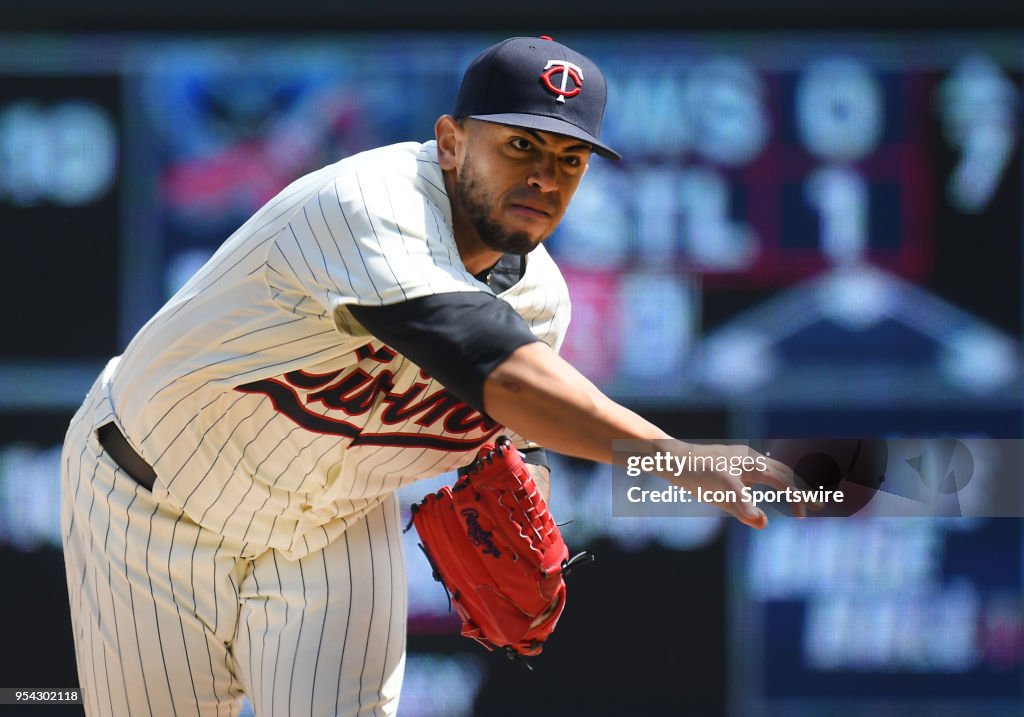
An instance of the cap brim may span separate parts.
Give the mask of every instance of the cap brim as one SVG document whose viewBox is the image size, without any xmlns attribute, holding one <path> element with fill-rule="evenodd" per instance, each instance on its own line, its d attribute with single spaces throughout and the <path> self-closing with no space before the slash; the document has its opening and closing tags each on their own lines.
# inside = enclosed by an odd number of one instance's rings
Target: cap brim
<svg viewBox="0 0 1024 717">
<path fill-rule="evenodd" d="M 472 119 L 493 123 L 527 128 L 561 135 L 580 140 L 592 146 L 595 153 L 603 157 L 614 160 L 621 160 L 620 155 L 591 134 L 570 123 L 558 118 L 529 114 L 505 113 L 503 114 L 469 115 Z"/>
</svg>

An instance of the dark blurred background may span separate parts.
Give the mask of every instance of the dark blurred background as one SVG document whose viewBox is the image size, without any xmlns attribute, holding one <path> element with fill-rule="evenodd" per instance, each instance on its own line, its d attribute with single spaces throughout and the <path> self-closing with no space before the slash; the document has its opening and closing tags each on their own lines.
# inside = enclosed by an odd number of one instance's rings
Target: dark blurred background
<svg viewBox="0 0 1024 717">
<path fill-rule="evenodd" d="M 860 27 L 914 30 L 922 28 L 990 28 L 1021 24 L 1024 11 L 1018 4 L 1002 0 L 979 0 L 969 3 L 953 0 L 904 0 L 900 2 L 839 0 L 829 3 L 806 0 L 781 0 L 769 4 L 758 0 L 721 0 L 711 3 L 666 3 L 655 0 L 636 0 L 627 4 L 610 0 L 593 0 L 583 5 L 525 0 L 507 8 L 450 0 L 430 5 L 409 0 L 391 0 L 384 9 L 371 3 L 325 3 L 314 0 L 296 0 L 286 5 L 268 0 L 233 1 L 206 3 L 196 0 L 140 4 L 116 0 L 95 0 L 86 6 L 74 0 L 53 0 L 7 7 L 4 27 L 20 31 L 201 31 L 236 32 L 240 30 L 271 31 L 432 30 L 530 30 L 541 24 L 553 31 L 640 29 L 807 29 Z"/>
<path fill-rule="evenodd" d="M 431 137 L 434 118 L 450 108 L 462 69 L 478 50 L 511 34 L 550 34 L 593 57 L 604 69 L 611 89 L 604 136 L 626 159 L 618 164 L 595 160 L 564 223 L 549 244 L 574 293 L 574 320 L 563 353 L 605 390 L 681 438 L 960 436 L 1001 439 L 1022 438 L 1021 342 L 1024 338 L 1024 220 L 1021 149 L 1024 7 L 1010 2 L 833 2 L 722 0 L 712 3 L 479 4 L 268 2 L 142 3 L 56 0 L 0 8 L 0 238 L 4 250 L 5 331 L 0 360 L 0 686 L 77 686 L 59 537 L 59 445 L 67 422 L 101 366 L 247 215 L 299 174 L 370 146 Z M 757 535 L 722 518 L 614 518 L 609 469 L 555 456 L 552 504 L 572 547 L 593 549 L 600 561 L 572 579 L 570 604 L 554 637 L 529 674 L 458 637 L 446 600 L 410 543 L 410 660 L 401 715 L 535 715 L 1024 715 L 1023 549 L 1020 520 L 973 518 L 776 519 Z M 406 506 L 449 475 L 403 493 Z"/>
</svg>

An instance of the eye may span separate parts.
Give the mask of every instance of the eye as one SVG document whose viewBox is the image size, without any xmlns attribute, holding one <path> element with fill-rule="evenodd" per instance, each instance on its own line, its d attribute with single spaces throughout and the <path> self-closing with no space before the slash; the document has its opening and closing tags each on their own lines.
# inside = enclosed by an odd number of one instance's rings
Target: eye
<svg viewBox="0 0 1024 717">
<path fill-rule="evenodd" d="M 563 159 L 567 166 L 574 168 L 580 168 L 583 164 L 583 159 L 578 155 L 566 155 Z"/>
<path fill-rule="evenodd" d="M 510 144 L 516 149 L 522 151 L 528 151 L 532 149 L 532 145 L 529 140 L 521 137 L 514 137 L 510 140 Z"/>
</svg>

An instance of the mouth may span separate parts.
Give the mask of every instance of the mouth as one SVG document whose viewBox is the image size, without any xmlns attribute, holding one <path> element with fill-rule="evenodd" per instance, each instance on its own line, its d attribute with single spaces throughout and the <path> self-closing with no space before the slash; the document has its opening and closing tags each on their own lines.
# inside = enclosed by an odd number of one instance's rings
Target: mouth
<svg viewBox="0 0 1024 717">
<path fill-rule="evenodd" d="M 541 219 L 549 219 L 552 215 L 552 211 L 541 206 L 518 203 L 512 203 L 509 208 L 514 212 L 523 216 Z"/>
</svg>

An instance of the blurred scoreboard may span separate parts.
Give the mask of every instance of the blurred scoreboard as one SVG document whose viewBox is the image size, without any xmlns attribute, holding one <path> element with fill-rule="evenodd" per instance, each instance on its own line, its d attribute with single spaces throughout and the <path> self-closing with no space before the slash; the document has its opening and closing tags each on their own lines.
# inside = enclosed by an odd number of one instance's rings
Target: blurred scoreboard
<svg viewBox="0 0 1024 717">
<path fill-rule="evenodd" d="M 951 37 L 801 37 L 649 39 L 622 43 L 600 58 L 609 71 L 613 103 L 608 110 L 608 140 L 627 157 L 621 164 L 593 162 L 572 211 L 551 244 L 577 295 L 567 354 L 612 391 L 636 400 L 750 394 L 775 382 L 798 394 L 825 396 L 843 384 L 869 385 L 842 371 L 842 364 L 912 368 L 920 376 L 934 376 L 928 387 L 991 391 L 962 378 L 972 357 L 982 357 L 1004 389 L 1018 377 L 1021 310 L 1020 51 L 1011 44 Z M 805 374 L 818 373 L 820 380 L 796 381 L 790 369 L 802 362 Z M 864 398 L 886 402 L 885 390 Z M 765 403 L 787 398 L 767 392 Z"/>
<path fill-rule="evenodd" d="M 120 272 L 121 128 L 121 78 L 107 71 L 76 78 L 68 65 L 55 72 L 15 74 L 0 64 L 0 209 L 7 295 L 6 332 L 1 360 L 49 358 L 77 359 L 83 356 L 103 356 L 117 348 L 118 289 Z"/>
<path fill-rule="evenodd" d="M 812 519 L 803 524 L 781 519 L 753 539 L 748 534 L 734 533 L 738 581 L 732 594 L 730 714 L 754 717 L 829 715 L 856 717 L 898 713 L 926 717 L 960 714 L 982 717 L 1020 714 L 1024 706 L 1024 616 L 1022 612 L 1022 521 L 1003 519 L 852 519 L 848 520 Z"/>
</svg>

